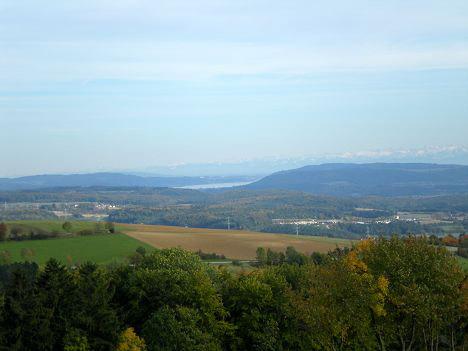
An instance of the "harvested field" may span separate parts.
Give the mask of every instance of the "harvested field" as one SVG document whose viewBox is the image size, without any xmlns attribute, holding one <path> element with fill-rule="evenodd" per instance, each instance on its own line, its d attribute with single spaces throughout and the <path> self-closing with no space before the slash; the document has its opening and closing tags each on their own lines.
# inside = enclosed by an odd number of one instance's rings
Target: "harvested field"
<svg viewBox="0 0 468 351">
<path fill-rule="evenodd" d="M 163 248 L 180 247 L 187 250 L 192 251 L 202 250 L 204 252 L 222 254 L 229 258 L 236 259 L 254 259 L 256 255 L 256 249 L 259 247 L 270 248 L 277 251 L 283 251 L 289 246 L 293 246 L 299 251 L 306 254 L 310 254 L 315 251 L 325 253 L 336 248 L 336 246 L 342 247 L 351 245 L 351 240 L 335 239 L 324 237 L 300 236 L 298 237 L 290 235 L 261 233 L 255 232 L 218 230 L 191 228 L 161 226 L 141 225 L 120 225 L 120 229 L 130 236 L 154 247 L 159 248 Z"/>
</svg>

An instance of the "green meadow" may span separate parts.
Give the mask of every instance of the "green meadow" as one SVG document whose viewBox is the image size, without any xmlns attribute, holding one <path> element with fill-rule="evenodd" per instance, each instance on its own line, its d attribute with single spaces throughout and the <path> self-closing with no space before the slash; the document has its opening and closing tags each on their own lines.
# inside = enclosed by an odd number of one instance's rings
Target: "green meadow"
<svg viewBox="0 0 468 351">
<path fill-rule="evenodd" d="M 464 257 L 457 256 L 457 259 L 461 266 L 466 270 L 468 270 L 468 258 L 464 258 Z"/>
<path fill-rule="evenodd" d="M 100 264 L 107 264 L 115 262 L 122 262 L 140 246 L 145 248 L 149 251 L 153 249 L 150 246 L 124 234 L 102 234 L 104 235 L 82 236 L 65 238 L 38 240 L 11 241 L 0 243 L 0 252 L 8 251 L 11 255 L 11 261 L 25 261 L 21 254 L 22 249 L 30 249 L 34 254 L 28 259 L 42 265 L 51 257 L 55 258 L 66 264 L 73 264 L 91 261 Z"/>
</svg>

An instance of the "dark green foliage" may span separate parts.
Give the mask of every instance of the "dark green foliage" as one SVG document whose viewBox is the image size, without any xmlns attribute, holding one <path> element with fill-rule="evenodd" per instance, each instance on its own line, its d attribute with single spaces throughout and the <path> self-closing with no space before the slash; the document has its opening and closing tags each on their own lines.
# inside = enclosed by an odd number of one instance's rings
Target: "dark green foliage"
<svg viewBox="0 0 468 351">
<path fill-rule="evenodd" d="M 0 265 L 0 294 L 2 293 L 11 280 L 14 273 L 21 273 L 27 280 L 28 284 L 32 285 L 34 282 L 39 269 L 38 265 L 35 263 L 26 262 L 24 263 L 20 263 L 6 264 Z"/>
<path fill-rule="evenodd" d="M 11 253 L 7 250 L 3 250 L 1 251 L 0 252 L 0 265 L 3 265 L 11 263 L 11 257 L 12 257 Z"/>
<path fill-rule="evenodd" d="M 140 248 L 139 246 L 136 250 L 136 253 L 140 254 L 141 256 L 145 256 L 146 252 L 146 249 L 145 248 L 140 246 Z"/>
<path fill-rule="evenodd" d="M 0 351 L 114 351 L 122 330 L 132 327 L 139 336 L 144 338 L 149 351 L 163 350 L 236 351 L 342 350 L 357 351 L 422 351 L 426 350 L 463 351 L 468 343 L 468 277 L 445 249 L 432 245 L 424 238 L 363 240 L 351 249 L 337 249 L 325 255 L 315 253 L 309 258 L 290 247 L 283 253 L 259 249 L 256 254 L 264 266 L 237 274 L 225 268 L 217 268 L 203 263 L 198 255 L 178 249 L 157 250 L 149 254 L 138 254 L 139 260 L 131 264 L 100 267 L 90 263 L 71 269 L 52 259 L 40 272 L 34 263 L 0 265 Z"/>
<path fill-rule="evenodd" d="M 200 250 L 199 249 L 196 253 L 202 260 L 206 260 L 221 259 L 221 260 L 226 259 L 225 255 L 221 255 L 214 253 L 206 253 Z"/>
<path fill-rule="evenodd" d="M 115 227 L 114 223 L 110 222 L 106 222 L 105 224 L 105 228 L 108 232 L 112 234 L 115 233 Z"/>
<path fill-rule="evenodd" d="M 256 259 L 257 263 L 259 266 L 263 266 L 267 264 L 267 254 L 264 248 L 260 247 L 256 249 Z"/>
<path fill-rule="evenodd" d="M 87 264 L 81 267 L 79 272 L 69 272 L 65 267 L 54 260 L 49 260 L 43 272 L 37 275 L 37 265 L 27 264 L 13 266 L 0 270 L 4 291 L 4 302 L 2 309 L 0 324 L 0 350 L 43 350 L 60 351 L 66 349 L 64 342 L 69 341 L 75 337 L 77 333 L 86 338 L 90 350 L 103 351 L 112 351 L 121 328 L 117 316 L 117 312 L 111 302 L 113 295 L 108 275 L 93 265 Z"/>
<path fill-rule="evenodd" d="M 191 308 L 179 306 L 172 308 L 165 306 L 153 313 L 143 326 L 142 335 L 147 345 L 148 351 L 216 351 L 221 350 L 220 341 L 210 333 L 210 331 L 203 327 L 202 319 L 198 311 Z"/>
<path fill-rule="evenodd" d="M 8 236 L 8 227 L 4 222 L 0 223 L 0 241 L 4 241 L 7 240 Z"/>
<path fill-rule="evenodd" d="M 77 234 L 81 236 L 90 236 L 94 234 L 94 232 L 92 230 L 88 229 L 84 229 L 80 231 Z"/>
<path fill-rule="evenodd" d="M 37 293 L 34 284 L 24 271 L 16 270 L 12 274 L 8 282 L 5 287 L 5 295 L 1 321 L 0 322 L 0 350 L 19 351 L 52 350 L 49 346 L 53 341 L 53 336 L 50 331 L 49 324 L 50 309 L 42 305 L 37 297 Z"/>
<path fill-rule="evenodd" d="M 314 264 L 319 265 L 323 264 L 325 263 L 327 259 L 327 255 L 319 253 L 320 252 L 313 252 L 311 256 L 311 259 Z"/>
<path fill-rule="evenodd" d="M 302 265 L 306 264 L 308 261 L 308 257 L 298 252 L 295 248 L 290 246 L 291 247 L 287 247 L 285 254 L 285 261 L 289 264 L 293 264 Z"/>
<path fill-rule="evenodd" d="M 129 323 L 139 331 L 147 318 L 148 314 L 155 312 L 163 306 L 174 307 L 178 305 L 190 307 L 200 311 L 204 327 L 209 328 L 214 332 L 220 327 L 216 321 L 223 318 L 224 312 L 221 301 L 211 281 L 207 266 L 204 265 L 198 257 L 185 251 L 177 249 L 155 251 L 150 255 L 146 255 L 131 269 L 124 269 L 116 271 L 117 279 L 126 283 L 119 284 L 116 290 L 118 302 L 123 308 L 122 312 L 127 316 Z"/>
<path fill-rule="evenodd" d="M 85 263 L 79 270 L 77 280 L 77 299 L 80 303 L 79 308 L 74 319 L 74 326 L 78 329 L 84 331 L 91 350 L 96 351 L 111 351 L 118 337 L 121 324 L 117 317 L 117 314 L 112 302 L 113 294 L 113 289 L 111 283 L 111 276 L 105 271 L 90 263 Z"/>
<path fill-rule="evenodd" d="M 78 288 L 73 273 L 69 272 L 67 268 L 52 258 L 47 264 L 43 272 L 39 275 L 37 283 L 38 290 L 41 303 L 49 308 L 53 311 L 50 316 L 49 322 L 50 330 L 54 337 L 51 343 L 51 350 L 57 351 L 65 349 L 64 341 L 66 336 L 75 324 L 75 319 L 81 311 L 81 305 L 84 301 L 79 301 Z"/>
<path fill-rule="evenodd" d="M 63 223 L 62 228 L 65 232 L 71 232 L 73 225 L 72 227 L 72 223 L 71 223 L 67 221 Z"/>
</svg>

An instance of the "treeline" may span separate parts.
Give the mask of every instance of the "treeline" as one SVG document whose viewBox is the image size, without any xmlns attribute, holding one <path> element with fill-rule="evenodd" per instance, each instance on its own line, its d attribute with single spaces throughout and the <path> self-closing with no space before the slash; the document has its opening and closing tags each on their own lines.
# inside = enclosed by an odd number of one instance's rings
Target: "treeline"
<svg viewBox="0 0 468 351">
<path fill-rule="evenodd" d="M 42 271 L 35 264 L 27 263 L 0 266 L 0 350 L 17 351 L 22 350 L 141 351 L 244 350 L 249 351 L 324 350 L 421 350 L 460 351 L 468 349 L 468 287 L 467 276 L 448 252 L 421 238 L 399 239 L 362 241 L 352 250 L 339 250 L 327 255 L 303 256 L 290 247 L 284 254 L 260 249 L 257 254 L 262 267 L 238 274 L 202 263 L 198 256 L 179 249 L 156 250 L 150 254 L 140 253 L 141 259 L 130 265 L 99 267 L 88 262 L 73 270 L 51 259 Z"/>
<path fill-rule="evenodd" d="M 300 225 L 298 229 L 301 235 L 329 236 L 329 237 L 360 238 L 367 235 L 391 236 L 394 235 L 407 235 L 414 234 L 418 235 L 422 234 L 429 235 L 443 232 L 439 225 L 425 225 L 414 222 L 404 221 L 394 221 L 390 223 L 371 223 L 367 224 L 349 223 L 337 223 L 326 226 L 322 225 Z M 296 225 L 270 225 L 261 229 L 262 232 L 296 234 Z"/>
<path fill-rule="evenodd" d="M 384 197 L 374 196 L 352 197 L 342 197 L 310 194 L 297 192 L 264 190 L 265 191 L 239 190 L 224 190 L 202 191 L 186 189 L 156 188 L 128 187 L 64 187 L 38 190 L 8 191 L 0 191 L 0 203 L 49 203 L 92 202 L 111 203 L 121 205 L 150 206 L 167 206 L 184 204 L 205 205 L 242 206 L 267 209 L 282 208 L 285 212 L 289 209 L 301 216 L 322 215 L 326 217 L 341 216 L 345 213 L 362 217 L 379 217 L 380 211 L 387 211 L 382 216 L 388 215 L 397 211 L 420 212 L 468 212 L 468 194 L 457 194 L 440 196 L 418 197 Z M 378 211 L 361 211 L 356 208 L 374 209 Z"/>
<path fill-rule="evenodd" d="M 39 209 L 29 209 L 25 208 L 19 209 L 9 209 L 5 210 L 4 208 L 0 207 L 0 221 L 25 220 L 56 220 L 59 218 L 52 212 L 47 210 Z"/>
<path fill-rule="evenodd" d="M 3 222 L 0 222 L 0 242 L 10 240 L 16 241 L 31 240 L 39 240 L 56 238 L 71 234 L 81 236 L 87 236 L 99 234 L 112 234 L 116 232 L 114 223 L 110 222 L 101 223 L 101 222 L 94 223 L 94 225 L 90 228 L 78 230 L 74 230 L 74 226 L 71 222 L 67 221 L 62 224 L 61 230 L 54 229 L 48 230 L 25 224 L 17 223 L 7 224 Z"/>
<path fill-rule="evenodd" d="M 198 228 L 227 229 L 229 216 L 231 229 L 246 229 L 274 233 L 296 234 L 296 225 L 280 225 L 272 224 L 272 220 L 276 218 L 331 218 L 321 215 L 317 217 L 311 216 L 293 216 L 291 211 L 285 205 L 285 212 L 281 209 L 270 209 L 242 207 L 195 206 L 188 208 L 163 208 L 157 209 L 143 208 L 125 209 L 112 212 L 109 216 L 109 220 L 115 222 L 136 224 L 140 223 L 175 226 L 186 226 Z M 299 225 L 299 231 L 301 235 L 315 235 L 335 237 L 341 237 L 353 239 L 360 238 L 368 234 L 389 236 L 394 235 L 425 234 L 442 233 L 441 226 L 436 224 L 425 225 L 410 221 L 393 221 L 389 223 L 371 223 L 367 224 L 349 223 L 336 223 L 327 225 Z"/>
<path fill-rule="evenodd" d="M 112 203 L 122 205 L 142 205 L 165 206 L 183 203 L 196 203 L 206 201 L 210 194 L 199 191 L 187 189 L 160 188 L 142 187 L 104 187 L 96 186 L 94 187 L 63 187 L 39 189 L 35 190 L 0 191 L 0 203 L 51 203 L 55 202 L 59 203 L 82 202 L 97 202 Z"/>
</svg>

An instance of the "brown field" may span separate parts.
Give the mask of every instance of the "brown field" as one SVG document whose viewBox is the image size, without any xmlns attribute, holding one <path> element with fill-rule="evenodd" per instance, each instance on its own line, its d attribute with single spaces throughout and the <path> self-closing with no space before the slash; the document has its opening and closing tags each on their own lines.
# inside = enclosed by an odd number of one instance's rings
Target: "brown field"
<svg viewBox="0 0 468 351">
<path fill-rule="evenodd" d="M 222 254 L 231 259 L 254 259 L 256 255 L 256 249 L 259 247 L 270 248 L 276 251 L 283 251 L 289 246 L 293 246 L 299 251 L 305 254 L 310 254 L 315 251 L 324 253 L 337 247 L 351 246 L 351 241 L 343 239 L 334 239 L 325 237 L 297 236 L 278 234 L 270 234 L 254 232 L 218 230 L 190 228 L 162 226 L 140 225 L 119 225 L 120 229 L 128 235 L 157 248 L 165 248 L 180 247 L 187 250 L 192 251 L 202 250 L 204 252 Z"/>
</svg>

